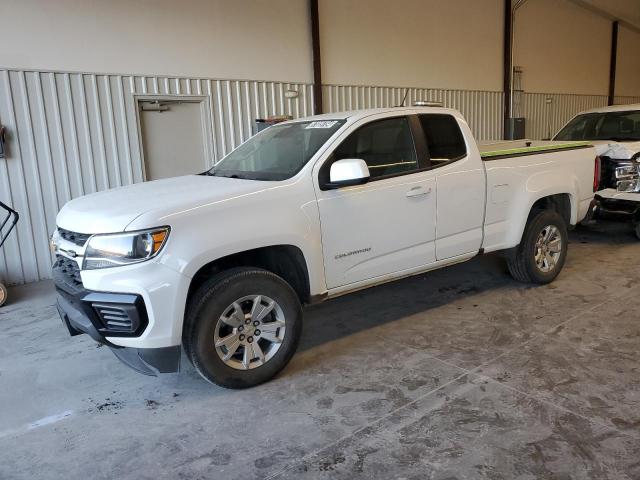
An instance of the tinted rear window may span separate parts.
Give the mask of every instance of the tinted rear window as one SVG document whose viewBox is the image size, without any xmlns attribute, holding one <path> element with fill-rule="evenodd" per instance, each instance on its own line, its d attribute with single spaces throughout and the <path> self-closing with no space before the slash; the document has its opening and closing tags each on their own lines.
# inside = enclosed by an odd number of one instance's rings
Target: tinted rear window
<svg viewBox="0 0 640 480">
<path fill-rule="evenodd" d="M 432 161 L 443 160 L 452 160 L 460 158 L 466 155 L 466 145 L 462 133 L 456 120 L 453 116 L 445 114 L 424 114 L 419 115 L 421 124 L 425 134 L 430 157 Z"/>
</svg>

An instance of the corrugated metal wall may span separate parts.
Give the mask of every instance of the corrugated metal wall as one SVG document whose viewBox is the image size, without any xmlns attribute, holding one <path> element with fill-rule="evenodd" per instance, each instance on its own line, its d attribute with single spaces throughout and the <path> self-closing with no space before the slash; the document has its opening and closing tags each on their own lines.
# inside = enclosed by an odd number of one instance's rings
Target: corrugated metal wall
<svg viewBox="0 0 640 480">
<path fill-rule="evenodd" d="M 526 137 L 533 139 L 547 139 L 552 137 L 568 120 L 581 111 L 593 108 L 607 106 L 608 99 L 607 95 L 579 95 L 532 93 L 524 93 L 524 114 L 526 121 Z"/>
<path fill-rule="evenodd" d="M 616 105 L 622 105 L 640 103 L 640 96 L 617 96 L 613 98 Z"/>
<path fill-rule="evenodd" d="M 0 70 L 0 122 L 7 127 L 8 157 L 0 160 L 0 200 L 13 206 L 22 215 L 17 231 L 6 243 L 0 255 L 0 279 L 10 284 L 36 281 L 50 276 L 51 257 L 48 247 L 48 237 L 55 227 L 55 215 L 64 203 L 72 198 L 97 191 L 142 181 L 143 171 L 137 128 L 135 95 L 206 96 L 212 127 L 212 159 L 221 157 L 251 135 L 253 119 L 271 115 L 289 114 L 297 117 L 312 114 L 312 89 L 306 84 L 124 75 L 108 75 Z M 298 99 L 285 98 L 284 92 L 291 89 L 299 91 Z"/>
<path fill-rule="evenodd" d="M 143 171 L 137 124 L 136 96 L 202 96 L 209 106 L 208 117 L 213 134 L 210 140 L 212 161 L 220 158 L 251 135 L 253 119 L 270 115 L 288 114 L 295 118 L 312 114 L 313 98 L 311 85 L 295 83 L 77 73 L 0 70 L 0 122 L 7 127 L 8 157 L 0 160 L 0 200 L 14 206 L 22 215 L 16 235 L 11 236 L 0 254 L 0 279 L 10 284 L 29 282 L 49 277 L 52 259 L 48 247 L 48 237 L 55 227 L 55 215 L 65 202 L 80 195 L 142 181 Z M 463 112 L 477 138 L 483 140 L 503 138 L 502 118 L 503 98 L 502 92 L 409 88 L 407 96 L 407 106 L 418 100 L 437 101 Z M 608 97 L 552 94 L 524 94 L 524 104 L 528 138 L 539 139 L 553 134 L 570 118 L 581 110 L 606 105 Z M 407 89 L 399 87 L 327 85 L 323 87 L 324 109 L 329 112 L 374 107 L 386 107 L 400 104 Z M 618 97 L 616 103 L 640 102 L 640 97 Z M 298 90 L 298 98 L 285 98 L 286 90 Z"/>
<path fill-rule="evenodd" d="M 366 108 L 374 108 L 395 106 L 401 103 L 406 92 L 407 95 L 405 105 L 411 105 L 416 101 L 430 101 L 441 102 L 445 106 L 460 110 L 467 120 L 475 136 L 480 140 L 485 140 L 502 138 L 503 132 L 502 112 L 503 106 L 503 96 L 502 92 L 455 90 L 419 88 L 334 85 L 324 85 L 323 90 L 324 111 L 332 112 Z"/>
</svg>

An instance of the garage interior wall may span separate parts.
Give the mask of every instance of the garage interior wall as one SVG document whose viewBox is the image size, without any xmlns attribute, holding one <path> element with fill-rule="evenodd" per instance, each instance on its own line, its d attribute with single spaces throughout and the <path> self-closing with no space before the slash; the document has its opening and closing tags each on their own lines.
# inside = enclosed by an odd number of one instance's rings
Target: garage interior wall
<svg viewBox="0 0 640 480">
<path fill-rule="evenodd" d="M 568 119 L 583 110 L 606 106 L 608 102 L 609 74 L 611 43 L 612 21 L 566 0 L 529 0 L 516 11 L 514 23 L 514 65 L 522 68 L 523 112 L 526 122 L 526 137 L 536 139 L 552 137 Z M 634 46 L 626 40 L 618 45 L 618 57 L 624 57 L 626 65 L 638 57 L 638 42 Z M 615 103 L 633 103 L 636 99 L 623 96 L 628 94 L 619 92 Z M 631 80 L 636 86 L 640 84 L 637 80 Z"/>
<path fill-rule="evenodd" d="M 618 36 L 618 49 L 615 91 L 617 96 L 624 97 L 635 97 L 636 101 L 640 103 L 640 33 L 620 25 Z"/>
<path fill-rule="evenodd" d="M 609 83 L 609 69 L 612 22 L 564 0 L 529 0 L 517 10 L 514 22 L 514 65 L 523 67 L 522 86 L 527 93 L 548 93 L 594 95 L 607 95 Z"/>
<path fill-rule="evenodd" d="M 375 85 L 498 91 L 502 90 L 503 0 L 464 1 L 458 0 L 444 2 L 440 0 L 367 0 L 365 9 L 361 0 L 320 0 L 319 5 L 323 79 L 324 83 L 342 85 L 370 85 L 375 78 Z"/>
<path fill-rule="evenodd" d="M 309 83 L 313 79 L 309 54 L 311 41 L 308 31 L 308 7 L 306 1 L 294 0 L 190 0 L 186 1 L 164 0 L 2 0 L 0 4 L 0 44 L 7 46 L 0 54 L 0 66 L 24 70 L 117 73 L 131 73 L 154 76 L 161 75 L 188 77 L 256 79 Z"/>
<path fill-rule="evenodd" d="M 313 113 L 311 44 L 307 1 L 300 0 L 251 1 L 191 0 L 188 4 L 166 0 L 110 1 L 88 0 L 0 0 L 0 42 L 13 47 L 0 53 L 0 122 L 7 127 L 8 156 L 0 161 L 0 200 L 14 206 L 22 215 L 17 234 L 11 237 L 0 254 L 0 279 L 12 285 L 50 277 L 51 258 L 47 238 L 55 227 L 55 214 L 68 199 L 96 191 L 143 181 L 142 157 L 137 127 L 137 95 L 200 96 L 207 100 L 212 163 L 251 135 L 253 119 L 270 115 L 288 114 L 296 118 Z M 407 105 L 416 100 L 432 100 L 462 110 L 479 140 L 502 138 L 502 0 L 457 0 L 449 2 L 434 0 L 368 1 L 364 10 L 360 0 L 319 0 L 325 111 L 398 105 L 407 92 Z M 530 138 L 545 138 L 579 110 L 606 104 L 607 87 L 591 62 L 585 82 L 563 65 L 562 56 L 576 54 L 577 44 L 603 38 L 605 46 L 592 45 L 607 74 L 610 23 L 561 0 L 529 0 L 528 4 L 541 3 L 564 20 L 580 18 L 565 37 L 573 43 L 551 60 L 558 72 L 535 73 L 546 65 L 530 51 L 537 44 L 524 42 L 515 63 L 524 67 L 526 132 Z M 637 33 L 620 31 L 619 103 L 639 102 Z M 520 9 L 515 27 L 536 35 L 544 12 L 536 5 L 528 11 Z M 550 35 L 562 29 L 552 22 L 543 33 Z M 284 96 L 289 89 L 299 92 L 295 99 Z M 583 35 L 584 28 L 595 28 L 596 34 Z"/>
</svg>

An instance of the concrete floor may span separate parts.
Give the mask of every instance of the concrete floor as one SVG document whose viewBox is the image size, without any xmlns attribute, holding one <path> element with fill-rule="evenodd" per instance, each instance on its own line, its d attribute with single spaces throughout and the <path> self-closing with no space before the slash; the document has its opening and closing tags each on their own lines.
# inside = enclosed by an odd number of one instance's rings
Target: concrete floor
<svg viewBox="0 0 640 480">
<path fill-rule="evenodd" d="M 513 283 L 500 260 L 488 255 L 471 262 L 348 296 L 308 309 L 301 348 L 287 369 L 276 380 L 251 390 L 231 391 L 206 384 L 189 366 L 184 373 L 156 378 L 140 376 L 121 365 L 107 348 L 99 348 L 87 336 L 69 338 L 56 314 L 50 282 L 12 289 L 13 302 L 0 310 L 0 478 L 138 479 L 335 478 L 497 479 L 640 478 L 640 272 L 640 244 L 626 227 L 602 226 L 573 232 L 567 263 L 559 279 L 549 286 L 534 287 Z"/>
</svg>

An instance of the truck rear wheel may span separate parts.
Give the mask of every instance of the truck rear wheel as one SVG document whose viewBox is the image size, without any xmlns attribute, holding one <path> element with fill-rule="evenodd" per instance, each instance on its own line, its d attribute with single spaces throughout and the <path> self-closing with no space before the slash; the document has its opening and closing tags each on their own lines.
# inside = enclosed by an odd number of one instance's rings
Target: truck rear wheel
<svg viewBox="0 0 640 480">
<path fill-rule="evenodd" d="M 283 279 L 268 271 L 254 268 L 235 268 L 218 274 L 203 284 L 194 295 L 188 307 L 183 334 L 183 342 L 187 355 L 200 375 L 208 381 L 227 388 L 245 388 L 257 385 L 271 379 L 285 367 L 297 348 L 302 326 L 302 309 L 296 293 Z"/>
<path fill-rule="evenodd" d="M 562 216 L 553 210 L 545 210 L 532 215 L 525 229 L 522 240 L 516 251 L 515 255 L 507 261 L 508 266 L 511 276 L 520 282 L 544 284 L 549 283 L 555 279 L 562 269 L 566 258 L 568 239 L 567 226 Z"/>
</svg>

